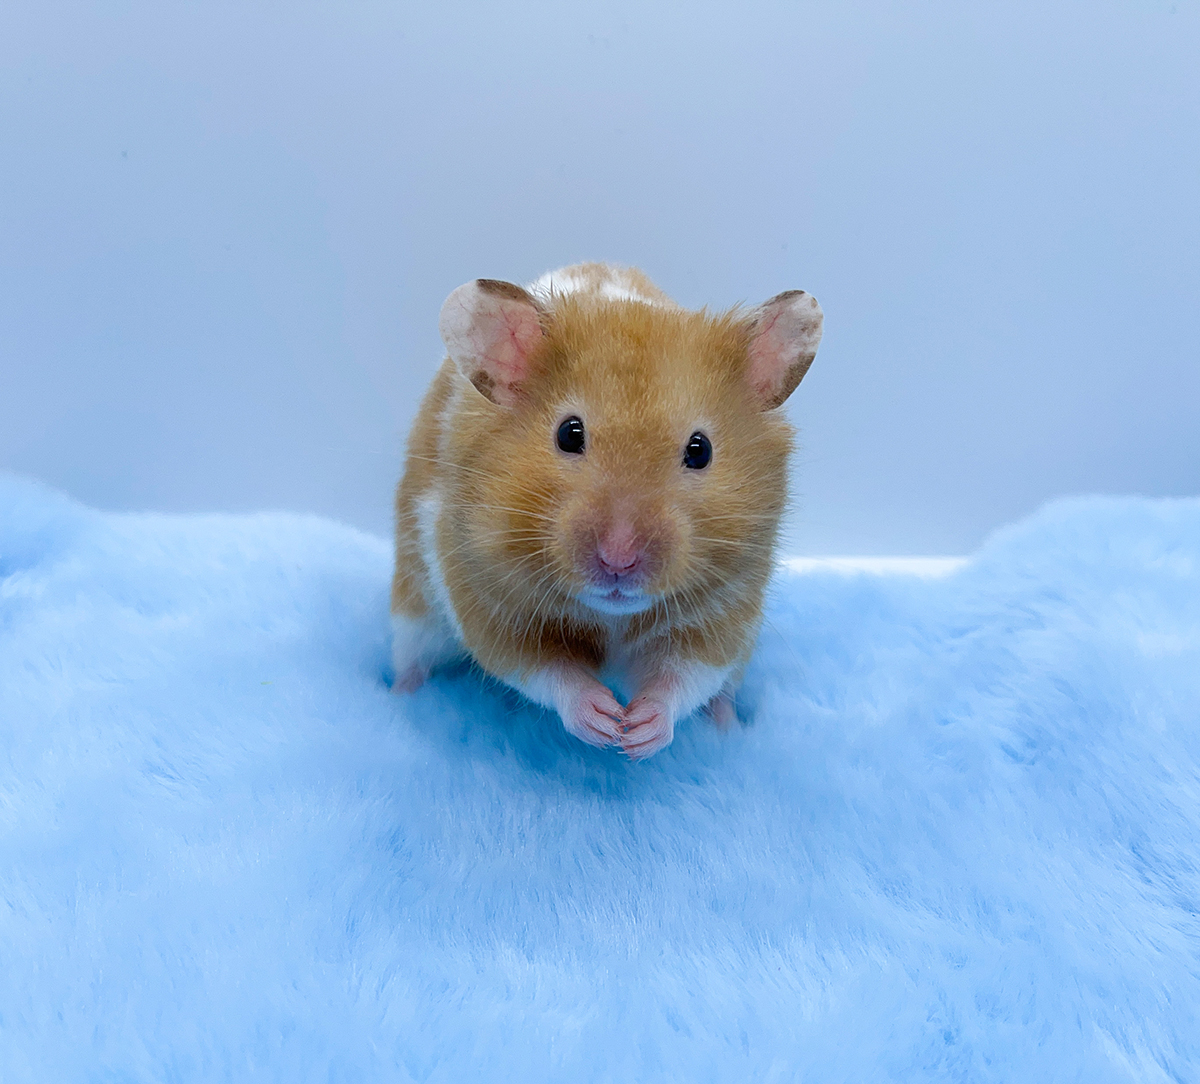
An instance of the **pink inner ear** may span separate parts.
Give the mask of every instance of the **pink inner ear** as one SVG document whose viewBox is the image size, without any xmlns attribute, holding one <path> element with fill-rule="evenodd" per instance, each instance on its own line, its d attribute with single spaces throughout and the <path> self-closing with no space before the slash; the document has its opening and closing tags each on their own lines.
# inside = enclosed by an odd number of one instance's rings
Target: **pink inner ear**
<svg viewBox="0 0 1200 1084">
<path fill-rule="evenodd" d="M 537 315 L 529 306 L 518 303 L 501 303 L 497 311 L 481 330 L 484 341 L 480 352 L 493 376 L 498 382 L 510 385 L 518 383 L 528 375 L 530 354 L 543 336 Z"/>
<path fill-rule="evenodd" d="M 531 357 L 543 338 L 540 316 L 533 299 L 517 286 L 493 280 L 475 280 L 454 290 L 444 303 L 439 319 L 439 328 L 449 353 L 461 373 L 487 397 L 502 405 L 511 405 L 518 398 L 520 385 L 529 376 Z"/>
<path fill-rule="evenodd" d="M 785 311 L 777 311 L 765 316 L 760 323 L 749 349 L 748 379 L 755 394 L 762 399 L 769 399 L 776 393 L 784 374 L 794 361 L 795 350 L 794 345 L 785 333 L 787 321 L 782 319 Z"/>
<path fill-rule="evenodd" d="M 765 409 L 780 405 L 790 394 L 803 377 L 814 357 L 821 337 L 822 315 L 816 300 L 803 291 L 788 291 L 768 301 L 756 312 L 748 352 L 747 378 L 753 392 Z"/>
</svg>

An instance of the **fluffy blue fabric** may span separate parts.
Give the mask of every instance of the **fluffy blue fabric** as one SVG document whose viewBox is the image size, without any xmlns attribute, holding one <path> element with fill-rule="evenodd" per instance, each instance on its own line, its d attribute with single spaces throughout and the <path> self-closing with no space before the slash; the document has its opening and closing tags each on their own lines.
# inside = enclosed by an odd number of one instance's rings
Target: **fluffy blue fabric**
<svg viewBox="0 0 1200 1084">
<path fill-rule="evenodd" d="M 8 479 L 0 482 L 0 1071 L 4 1081 L 1063 1081 L 1197 1080 L 1200 1066 L 1200 501 L 1089 500 L 1059 504 L 995 538 L 966 569 L 940 582 L 901 577 L 781 574 L 740 707 L 747 724 L 726 734 L 692 719 L 666 752 L 639 766 L 565 738 L 555 720 L 468 670 L 442 675 L 410 699 L 386 689 L 388 544 L 323 520 L 284 515 L 183 517 L 99 515 L 32 484 Z"/>
</svg>

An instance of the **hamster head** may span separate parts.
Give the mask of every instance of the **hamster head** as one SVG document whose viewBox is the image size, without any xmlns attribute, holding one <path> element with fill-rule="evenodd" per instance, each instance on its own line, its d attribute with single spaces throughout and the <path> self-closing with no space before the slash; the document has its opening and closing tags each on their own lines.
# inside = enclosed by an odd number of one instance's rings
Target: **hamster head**
<svg viewBox="0 0 1200 1084">
<path fill-rule="evenodd" d="M 748 576 L 766 576 L 784 502 L 791 428 L 778 410 L 813 361 L 821 333 L 821 310 L 812 296 L 798 290 L 779 295 L 758 308 L 715 315 L 633 300 L 608 300 L 581 293 L 539 300 L 513 284 L 478 279 L 455 290 L 443 307 L 440 326 L 450 357 L 479 394 L 465 390 L 446 435 L 457 471 L 464 547 L 493 572 L 498 592 L 559 613 L 564 604 L 602 615 L 628 615 L 659 608 L 668 620 L 710 608 Z"/>
</svg>

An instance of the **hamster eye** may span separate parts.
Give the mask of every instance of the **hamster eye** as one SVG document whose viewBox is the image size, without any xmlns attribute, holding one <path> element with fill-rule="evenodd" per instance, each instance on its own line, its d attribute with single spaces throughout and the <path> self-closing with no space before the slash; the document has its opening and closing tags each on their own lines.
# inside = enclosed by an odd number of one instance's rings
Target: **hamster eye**
<svg viewBox="0 0 1200 1084">
<path fill-rule="evenodd" d="M 712 446 L 706 435 L 697 430 L 690 438 L 685 448 L 683 459 L 683 465 L 689 469 L 700 470 L 708 466 L 712 457 Z"/>
<path fill-rule="evenodd" d="M 571 416 L 564 420 L 557 429 L 557 446 L 564 452 L 571 454 L 582 454 L 585 447 L 585 433 L 582 421 L 576 416 Z"/>
</svg>

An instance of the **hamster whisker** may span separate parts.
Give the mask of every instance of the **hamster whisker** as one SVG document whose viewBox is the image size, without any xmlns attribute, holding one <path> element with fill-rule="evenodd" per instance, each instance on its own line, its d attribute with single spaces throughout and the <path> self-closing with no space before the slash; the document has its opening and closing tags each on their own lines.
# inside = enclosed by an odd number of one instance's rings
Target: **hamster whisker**
<svg viewBox="0 0 1200 1084">
<path fill-rule="evenodd" d="M 693 540 L 710 544 L 733 546 L 741 548 L 745 548 L 746 544 L 744 539 L 730 539 L 718 538 L 710 536 L 692 535 Z"/>
<path fill-rule="evenodd" d="M 783 643 L 792 657 L 798 671 L 803 670 L 803 664 L 789 640 L 767 615 L 764 611 L 762 618 L 763 622 L 771 628 L 771 629 Z"/>
<path fill-rule="evenodd" d="M 741 515 L 733 516 L 711 515 L 705 513 L 696 516 L 696 522 L 715 526 L 719 523 L 731 523 L 735 528 L 739 527 L 751 531 L 757 528 L 766 527 L 774 527 L 775 521 L 768 516 Z"/>
<path fill-rule="evenodd" d="M 730 520 L 751 522 L 755 521 L 774 522 L 776 518 L 770 515 L 754 512 L 715 513 L 705 510 L 700 517 L 704 520 Z"/>
<path fill-rule="evenodd" d="M 540 592 L 545 586 L 547 593 L 553 593 L 558 575 L 558 570 L 552 566 L 546 567 L 532 577 L 532 584 L 517 578 L 527 571 L 519 566 L 525 560 L 532 560 L 536 555 L 530 555 L 495 582 L 498 586 L 514 580 L 498 598 L 485 599 L 481 597 L 477 600 L 481 605 L 486 601 L 490 603 L 490 609 L 494 615 L 500 616 L 506 613 L 505 607 L 509 600 L 518 593 L 530 595 Z M 537 608 L 544 603 L 540 599 L 531 618 L 536 615 Z"/>
<path fill-rule="evenodd" d="M 476 596 L 472 601 L 472 609 L 477 608 L 489 602 L 495 603 L 492 607 L 495 612 L 499 612 L 504 603 L 519 590 L 526 590 L 526 585 L 518 579 L 523 576 L 528 577 L 530 571 L 521 566 L 528 561 L 532 561 L 536 555 L 526 555 L 518 560 L 515 566 L 493 581 L 490 586 L 501 587 L 508 583 L 508 587 L 497 600 L 482 594 Z M 535 578 L 535 590 L 549 576 L 553 575 L 554 569 L 543 569 Z"/>
<path fill-rule="evenodd" d="M 540 574 L 533 577 L 530 583 L 515 582 L 510 585 L 501 598 L 497 600 L 496 612 L 500 613 L 511 598 L 519 592 L 531 596 L 543 590 L 550 592 L 554 591 L 557 574 L 555 569 L 551 568 L 542 569 Z"/>
<path fill-rule="evenodd" d="M 487 504 L 479 504 L 474 507 L 482 510 L 491 511 L 504 511 L 513 513 L 521 516 L 548 522 L 556 522 L 558 518 L 550 514 L 537 512 L 531 509 L 524 509 L 506 506 Z"/>
<path fill-rule="evenodd" d="M 543 577 L 543 582 L 549 579 L 548 585 L 540 595 L 532 608 L 529 616 L 519 636 L 520 641 L 525 642 L 538 619 L 541 615 L 541 608 L 548 602 L 555 592 L 556 585 L 553 581 L 553 576 Z M 544 627 L 544 620 L 540 624 Z"/>
<path fill-rule="evenodd" d="M 502 532 L 499 537 L 504 541 L 512 542 L 529 541 L 537 541 L 546 538 L 543 530 L 532 530 L 527 532 Z M 478 546 L 477 540 L 469 539 L 456 545 L 441 555 L 443 560 L 455 555 L 462 550 Z M 517 560 L 525 560 L 527 555 L 518 555 Z"/>
<path fill-rule="evenodd" d="M 500 465 L 490 465 L 486 468 L 474 467 L 462 464 L 451 464 L 438 457 L 424 456 L 414 453 L 408 453 L 408 458 L 453 470 L 457 474 L 473 475 L 493 483 L 498 478 L 504 478 L 524 482 L 528 482 L 509 467 Z M 530 492 L 539 492 L 531 489 Z"/>
</svg>

